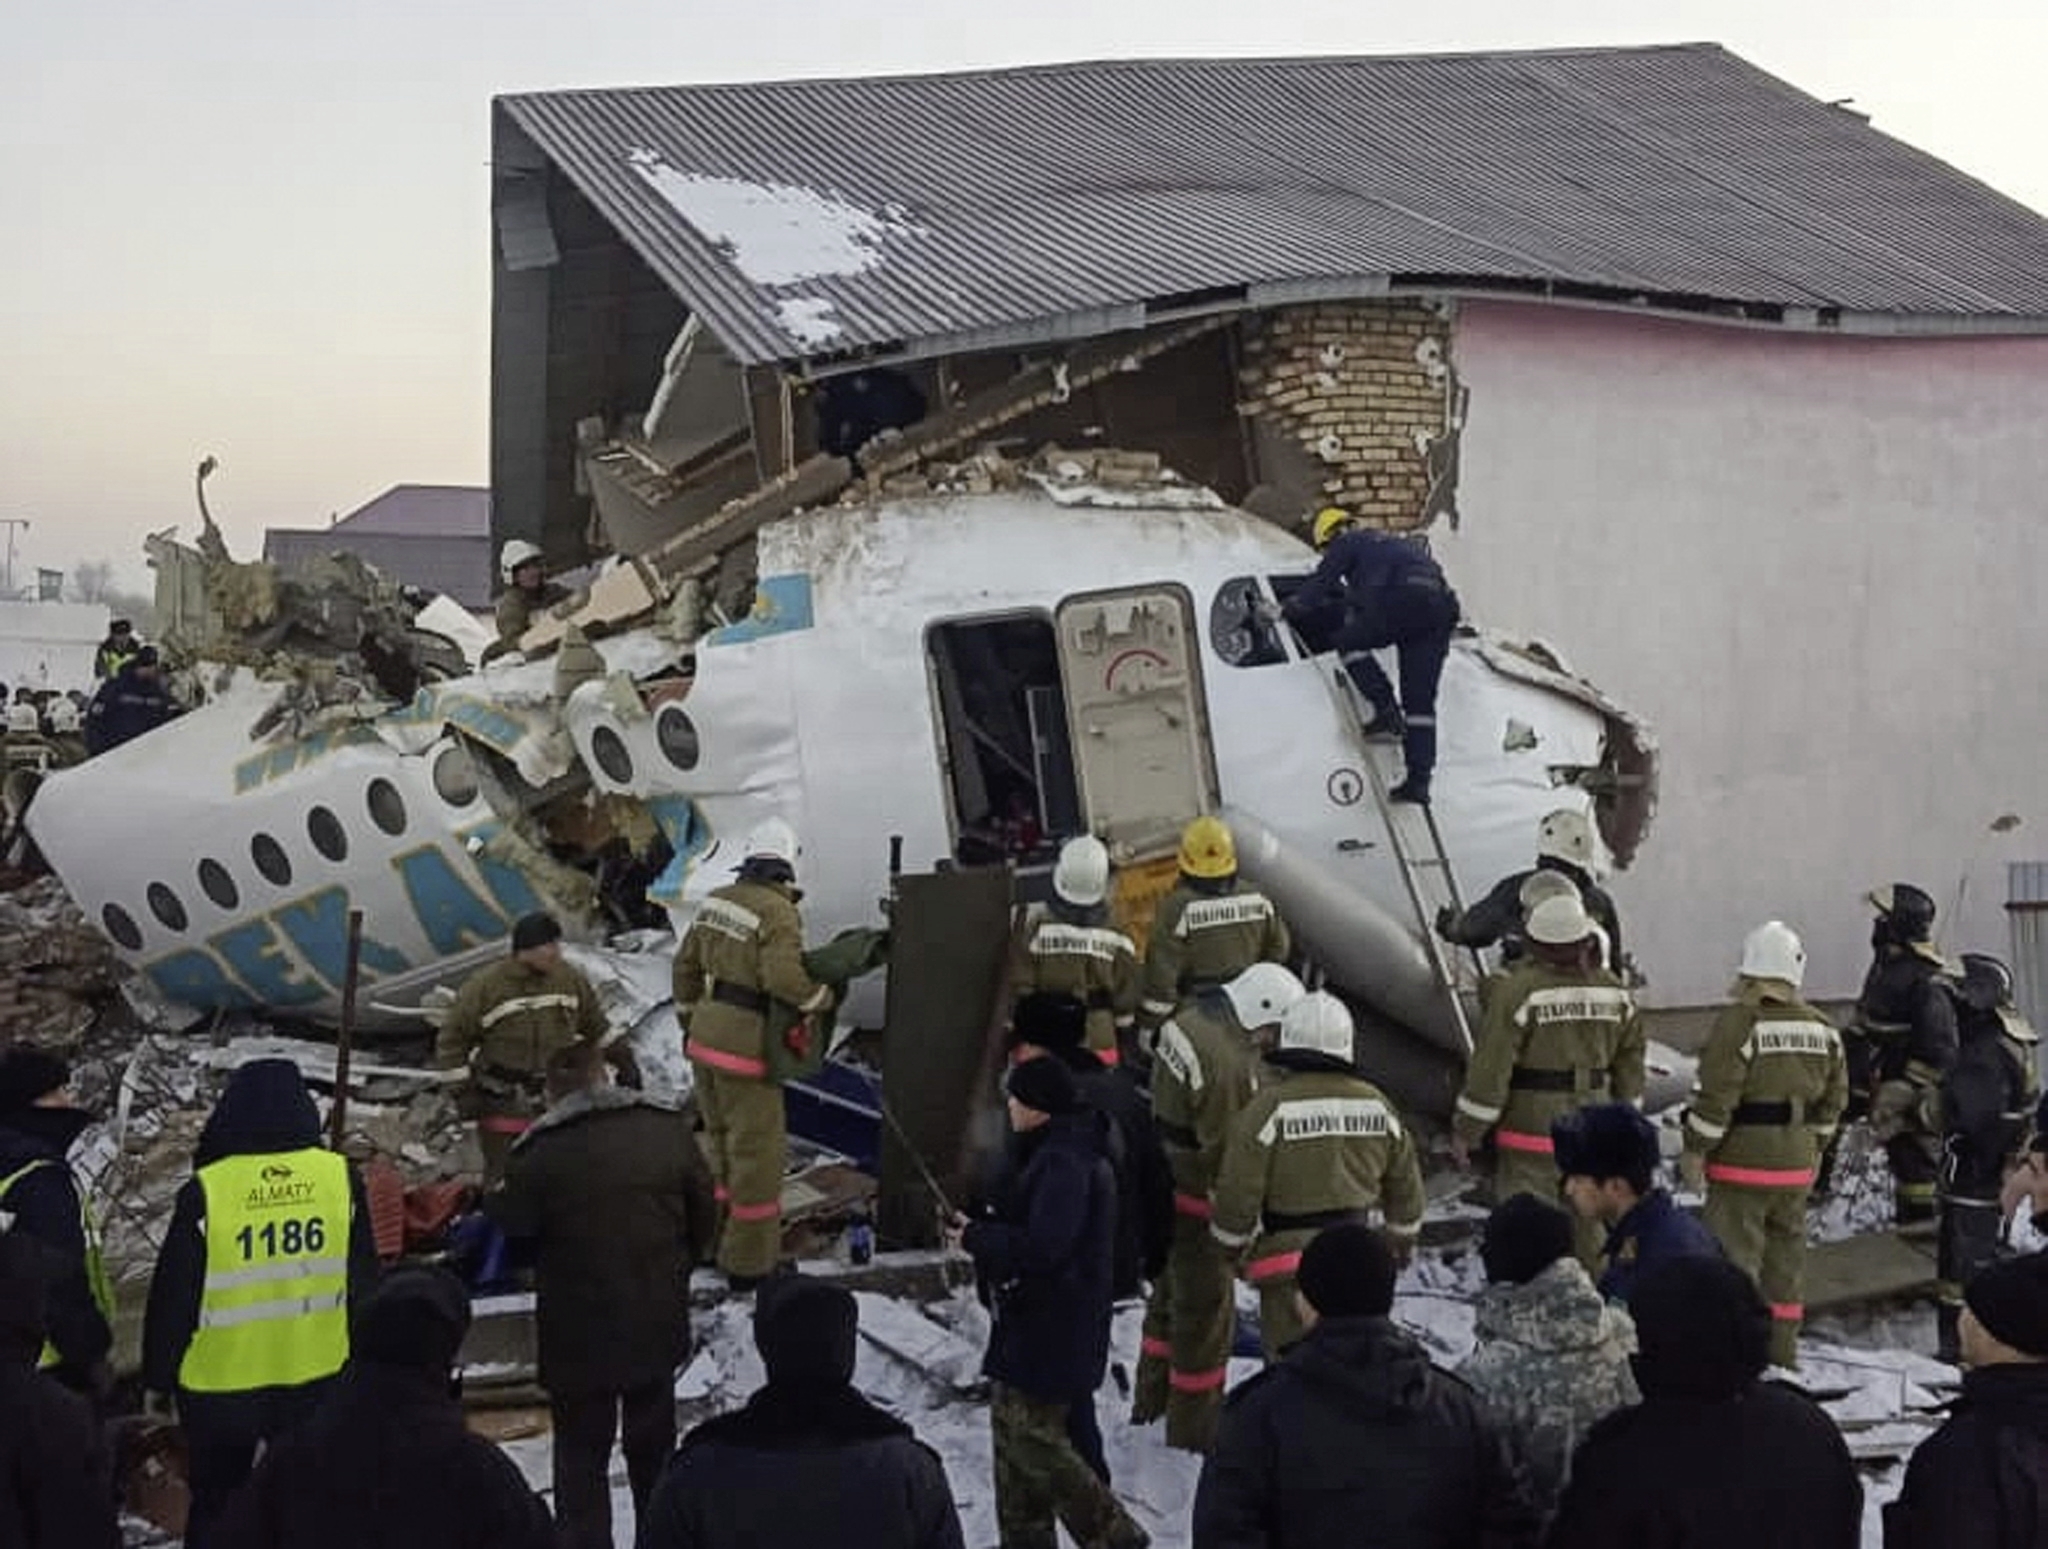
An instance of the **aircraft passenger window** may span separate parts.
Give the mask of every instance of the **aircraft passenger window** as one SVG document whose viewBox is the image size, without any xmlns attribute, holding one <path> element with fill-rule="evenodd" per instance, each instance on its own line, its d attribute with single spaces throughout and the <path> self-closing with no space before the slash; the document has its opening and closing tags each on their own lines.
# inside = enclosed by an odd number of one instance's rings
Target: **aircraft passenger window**
<svg viewBox="0 0 2048 1549">
<path fill-rule="evenodd" d="M 397 787 L 390 780 L 379 778 L 371 781 L 366 791 L 366 804 L 369 816 L 378 829 L 389 835 L 400 836 L 406 828 L 407 814 L 403 799 Z"/>
<path fill-rule="evenodd" d="M 348 850 L 346 832 L 336 815 L 325 806 L 316 806 L 308 813 L 307 824 L 308 837 L 314 848 L 319 854 L 330 861 L 338 863 L 346 858 Z"/>
<path fill-rule="evenodd" d="M 1259 618 L 1255 605 L 1261 595 L 1255 577 L 1231 578 L 1220 587 L 1213 602 L 1210 617 L 1211 647 L 1225 663 L 1235 667 L 1256 667 L 1281 663 L 1287 659 L 1276 625 Z"/>
<path fill-rule="evenodd" d="M 475 769 L 468 753 L 460 746 L 451 746 L 444 749 L 435 760 L 432 772 L 432 779 L 437 794 L 452 807 L 464 807 L 476 800 L 480 789 Z"/>
<path fill-rule="evenodd" d="M 690 717 L 678 707 L 671 705 L 663 707 L 656 720 L 657 743 L 664 757 L 678 770 L 687 771 L 694 769 L 700 757 L 698 733 Z"/>
<path fill-rule="evenodd" d="M 145 895 L 151 911 L 166 928 L 174 932 L 184 931 L 189 919 L 182 903 L 168 886 L 160 882 L 149 884 Z"/>
<path fill-rule="evenodd" d="M 292 867 L 280 843 L 270 835 L 258 833 L 251 841 L 251 856 L 253 864 L 260 875 L 275 886 L 282 887 L 289 885 L 292 879 Z"/>
<path fill-rule="evenodd" d="M 591 736 L 591 753 L 600 769 L 611 779 L 620 783 L 630 782 L 633 777 L 633 764 L 623 739 L 611 727 L 601 724 L 593 728 Z"/>
<path fill-rule="evenodd" d="M 209 858 L 201 861 L 197 868 L 197 877 L 202 890 L 210 900 L 223 909 L 232 910 L 239 906 L 239 891 L 229 873 L 219 862 Z"/>
<path fill-rule="evenodd" d="M 140 931 L 132 917 L 118 904 L 110 903 L 104 906 L 102 913 L 102 923 L 108 934 L 117 944 L 130 951 L 137 951 L 141 949 L 143 941 Z"/>
</svg>

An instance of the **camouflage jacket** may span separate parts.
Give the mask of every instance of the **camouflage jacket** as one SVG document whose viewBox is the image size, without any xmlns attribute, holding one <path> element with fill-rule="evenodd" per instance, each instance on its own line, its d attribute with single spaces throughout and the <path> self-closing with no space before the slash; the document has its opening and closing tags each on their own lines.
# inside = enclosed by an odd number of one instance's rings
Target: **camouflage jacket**
<svg viewBox="0 0 2048 1549">
<path fill-rule="evenodd" d="M 1258 961 L 1284 962 L 1292 948 L 1289 932 L 1276 907 L 1264 894 L 1233 880 L 1222 884 L 1192 884 L 1185 878 L 1159 902 L 1144 962 L 1142 1013 L 1147 1025 L 1158 1026 L 1186 996 L 1202 988 L 1222 985 Z"/>
<path fill-rule="evenodd" d="M 1104 910 L 1078 910 L 1056 903 L 1036 916 L 1013 962 L 1011 982 L 1017 997 L 1038 991 L 1069 994 L 1088 1005 L 1087 1048 L 1108 1057 L 1118 1050 L 1117 1031 L 1133 1023 L 1139 999 L 1140 971 L 1134 944 L 1126 934 L 1103 923 Z"/>
<path fill-rule="evenodd" d="M 1553 1511 L 1568 1479 L 1572 1454 L 1596 1420 L 1639 1399 L 1629 1360 L 1637 1345 L 1633 1324 L 1626 1310 L 1603 1299 L 1578 1260 L 1564 1257 L 1525 1284 L 1499 1283 L 1482 1290 L 1475 1303 L 1475 1351 L 1457 1371 L 1476 1391 L 1517 1446 L 1530 1483 L 1546 1515 Z"/>
<path fill-rule="evenodd" d="M 1239 1026 L 1226 996 L 1211 991 L 1186 1004 L 1159 1030 L 1151 1079 L 1151 1095 L 1156 1124 L 1172 1170 L 1176 1192 L 1186 1198 L 1188 1213 L 1204 1213 L 1232 1124 L 1257 1090 L 1259 1059 L 1250 1038 Z"/>
<path fill-rule="evenodd" d="M 1504 1136 L 1526 1138 L 1524 1149 L 1548 1150 L 1551 1121 L 1590 1103 L 1640 1100 L 1644 1090 L 1646 1038 L 1631 994 L 1605 969 L 1568 971 L 1530 960 L 1500 979 L 1488 994 L 1486 1016 L 1453 1117 L 1457 1135 L 1471 1145 L 1497 1126 Z"/>
<path fill-rule="evenodd" d="M 765 1026 L 772 1001 L 807 1011 L 819 1010 L 830 1001 L 830 991 L 814 981 L 804 969 L 802 928 L 794 887 L 744 879 L 717 890 L 704 900 L 685 935 L 672 972 L 675 1003 L 686 1024 L 691 1056 L 730 1074 L 767 1078 Z"/>
<path fill-rule="evenodd" d="M 1742 980 L 1737 1001 L 1720 1013 L 1701 1055 L 1697 1082 L 1685 1123 L 1685 1147 L 1709 1158 L 1710 1167 L 1811 1172 L 1849 1101 L 1846 1063 L 1841 1035 L 1824 1016 L 1799 1000 L 1789 983 Z"/>
</svg>

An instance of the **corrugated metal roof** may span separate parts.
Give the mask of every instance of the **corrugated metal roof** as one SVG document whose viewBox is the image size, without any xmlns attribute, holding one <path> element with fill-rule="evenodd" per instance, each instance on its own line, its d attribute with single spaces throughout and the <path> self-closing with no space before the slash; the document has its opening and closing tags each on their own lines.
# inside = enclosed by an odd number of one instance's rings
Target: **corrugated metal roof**
<svg viewBox="0 0 2048 1549">
<path fill-rule="evenodd" d="M 1146 322 L 1148 305 L 1244 286 L 1248 304 L 1372 293 L 1393 280 L 1548 283 L 1575 289 L 1938 321 L 1929 326 L 2048 329 L 2048 221 L 1988 187 L 1708 43 L 1654 48 L 1348 59 L 1105 62 L 926 77 L 564 92 L 501 97 L 499 106 L 743 361 L 762 364 L 870 347 L 966 348 L 1096 333 Z"/>
<path fill-rule="evenodd" d="M 382 534 L 452 537 L 489 537 L 491 492 L 482 487 L 402 484 L 389 489 L 333 524 L 331 531 L 345 530 L 352 534 Z"/>
</svg>

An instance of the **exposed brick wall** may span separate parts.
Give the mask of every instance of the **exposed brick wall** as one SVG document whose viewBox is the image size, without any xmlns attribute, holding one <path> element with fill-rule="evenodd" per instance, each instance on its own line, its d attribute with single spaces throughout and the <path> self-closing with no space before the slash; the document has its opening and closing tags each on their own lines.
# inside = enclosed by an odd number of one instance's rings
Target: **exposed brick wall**
<svg viewBox="0 0 2048 1549">
<path fill-rule="evenodd" d="M 1323 505 L 1341 506 L 1371 525 L 1395 529 L 1415 527 L 1450 509 L 1455 490 L 1457 431 L 1463 416 L 1462 394 L 1451 369 L 1452 309 L 1411 301 L 1360 301 L 1296 306 L 1258 315 L 1245 321 L 1240 410 L 1252 423 L 1260 452 L 1260 474 L 1268 515 L 1290 506 L 1301 522 Z"/>
</svg>

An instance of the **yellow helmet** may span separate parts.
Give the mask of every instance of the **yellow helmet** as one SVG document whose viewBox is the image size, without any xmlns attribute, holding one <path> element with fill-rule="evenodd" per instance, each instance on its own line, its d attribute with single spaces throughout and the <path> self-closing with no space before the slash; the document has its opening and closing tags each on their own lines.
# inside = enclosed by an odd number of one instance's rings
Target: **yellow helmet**
<svg viewBox="0 0 2048 1549">
<path fill-rule="evenodd" d="M 1188 824 L 1182 834 L 1179 855 L 1179 869 L 1189 876 L 1210 879 L 1229 877 L 1237 868 L 1234 839 L 1227 825 L 1214 816 L 1202 816 Z"/>
<path fill-rule="evenodd" d="M 1315 516 L 1312 528 L 1312 545 L 1319 550 L 1325 547 L 1339 531 L 1350 525 L 1352 518 L 1348 512 L 1340 508 L 1330 507 L 1322 510 Z"/>
</svg>

